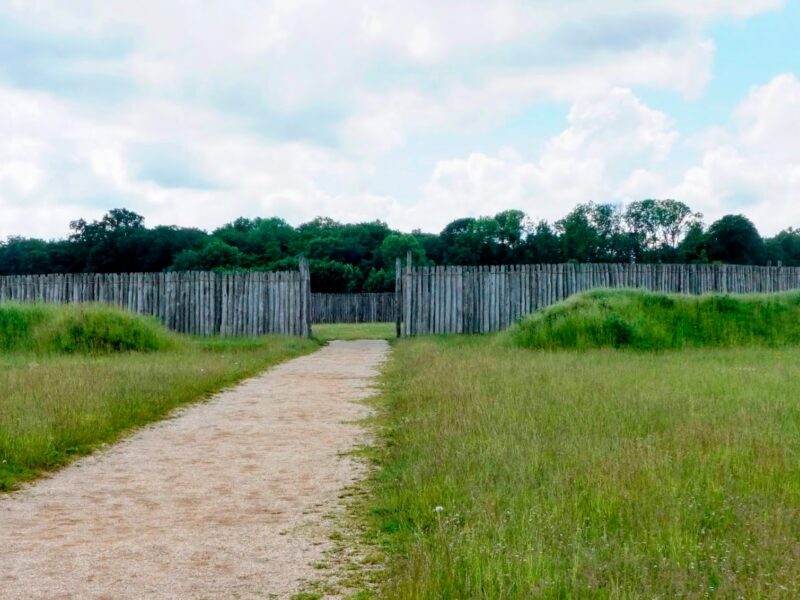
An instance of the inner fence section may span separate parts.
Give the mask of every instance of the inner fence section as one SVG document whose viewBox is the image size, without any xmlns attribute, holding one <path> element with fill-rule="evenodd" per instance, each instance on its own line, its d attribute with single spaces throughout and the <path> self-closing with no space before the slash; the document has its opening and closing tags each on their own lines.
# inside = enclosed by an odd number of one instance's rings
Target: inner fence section
<svg viewBox="0 0 800 600">
<path fill-rule="evenodd" d="M 315 293 L 311 295 L 312 307 L 312 323 L 360 323 L 383 322 L 394 322 L 396 318 L 397 304 L 395 292 L 384 293 L 338 294 Z"/>
</svg>

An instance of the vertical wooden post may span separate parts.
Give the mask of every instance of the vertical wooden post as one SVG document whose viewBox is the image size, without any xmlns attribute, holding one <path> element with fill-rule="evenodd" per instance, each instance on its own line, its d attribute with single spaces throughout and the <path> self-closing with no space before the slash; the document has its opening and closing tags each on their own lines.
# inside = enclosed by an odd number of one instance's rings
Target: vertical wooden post
<svg viewBox="0 0 800 600">
<path fill-rule="evenodd" d="M 413 290 L 412 279 L 412 254 L 408 250 L 406 260 L 405 280 L 402 286 L 403 292 L 404 329 L 404 336 L 408 336 L 413 335 L 414 331 L 412 320 L 412 294 Z"/>
<path fill-rule="evenodd" d="M 401 337 L 402 309 L 402 292 L 403 294 L 402 285 L 402 260 L 397 256 L 395 266 L 395 313 L 396 337 Z"/>
<path fill-rule="evenodd" d="M 301 335 L 305 337 L 311 337 L 312 333 L 311 307 L 310 272 L 308 261 L 303 255 L 299 259 L 300 283 L 301 292 L 300 297 Z"/>
</svg>

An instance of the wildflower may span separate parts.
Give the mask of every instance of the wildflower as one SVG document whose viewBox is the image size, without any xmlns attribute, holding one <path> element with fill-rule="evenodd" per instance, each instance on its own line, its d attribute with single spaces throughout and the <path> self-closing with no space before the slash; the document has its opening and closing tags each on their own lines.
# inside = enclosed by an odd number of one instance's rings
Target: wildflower
<svg viewBox="0 0 800 600">
<path fill-rule="evenodd" d="M 444 507 L 439 505 L 434 508 L 434 513 L 435 511 L 438 515 L 439 514 L 444 511 Z"/>
</svg>

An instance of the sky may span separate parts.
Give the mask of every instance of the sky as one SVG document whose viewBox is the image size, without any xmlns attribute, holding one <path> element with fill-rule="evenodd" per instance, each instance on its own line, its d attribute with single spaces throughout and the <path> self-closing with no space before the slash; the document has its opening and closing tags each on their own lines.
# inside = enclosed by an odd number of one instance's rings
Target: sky
<svg viewBox="0 0 800 600">
<path fill-rule="evenodd" d="M 311 0 L 100 0 L 0 0 L 0 240 L 10 235 L 65 238 L 70 220 L 100 218 L 107 210 L 124 206 L 145 216 L 147 225 L 168 224 L 213 229 L 238 217 L 278 216 L 295 225 L 321 215 L 347 222 L 379 219 L 400 230 L 438 231 L 455 218 L 493 214 L 514 207 L 536 219 L 557 220 L 583 201 L 625 203 L 645 198 L 677 198 L 704 214 L 707 224 L 727 213 L 746 213 L 766 236 L 800 223 L 800 0 L 405 0 L 401 1 Z"/>
</svg>

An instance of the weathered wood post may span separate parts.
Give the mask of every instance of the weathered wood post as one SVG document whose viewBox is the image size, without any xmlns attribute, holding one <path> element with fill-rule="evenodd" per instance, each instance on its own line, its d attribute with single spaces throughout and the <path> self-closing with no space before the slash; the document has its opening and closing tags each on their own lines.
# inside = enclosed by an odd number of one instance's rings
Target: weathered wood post
<svg viewBox="0 0 800 600">
<path fill-rule="evenodd" d="M 396 337 L 401 337 L 402 309 L 402 262 L 399 256 L 397 257 L 395 267 L 395 310 L 396 332 Z"/>
<path fill-rule="evenodd" d="M 304 337 L 311 337 L 312 333 L 311 306 L 310 273 L 308 262 L 303 255 L 298 260 L 300 276 L 300 297 L 299 302 L 300 306 L 301 334 Z"/>
<path fill-rule="evenodd" d="M 405 280 L 402 285 L 403 297 L 404 325 L 404 335 L 407 337 L 414 334 L 414 325 L 412 322 L 412 300 L 411 296 L 412 292 L 412 254 L 409 250 L 407 253 Z"/>
</svg>

